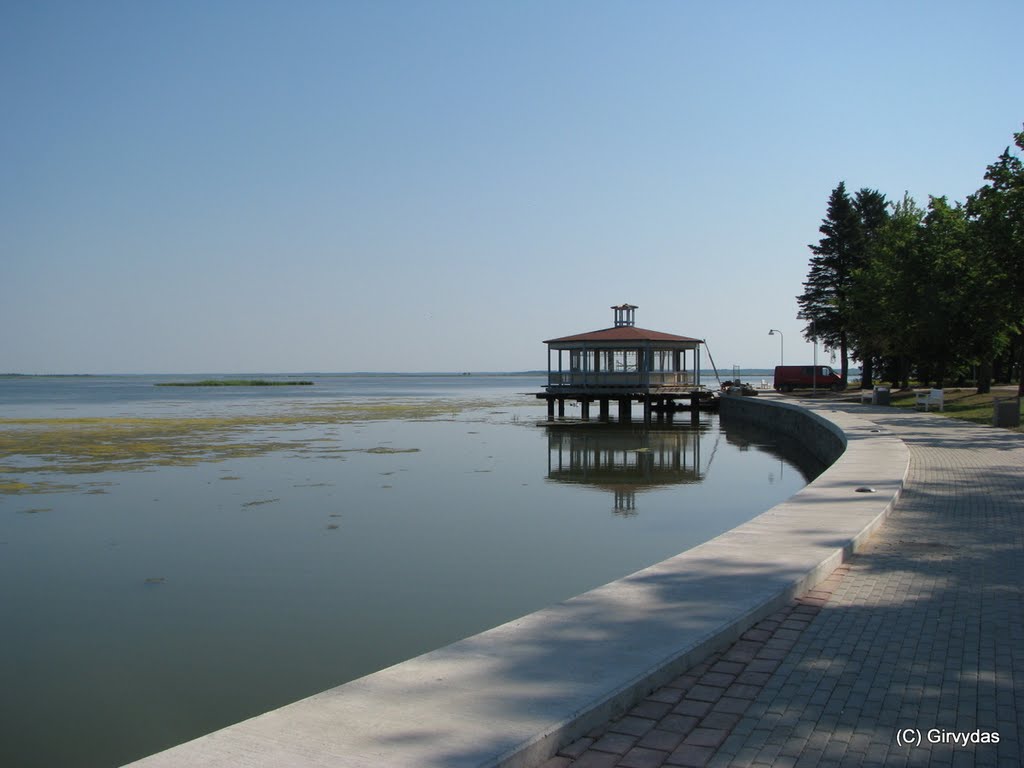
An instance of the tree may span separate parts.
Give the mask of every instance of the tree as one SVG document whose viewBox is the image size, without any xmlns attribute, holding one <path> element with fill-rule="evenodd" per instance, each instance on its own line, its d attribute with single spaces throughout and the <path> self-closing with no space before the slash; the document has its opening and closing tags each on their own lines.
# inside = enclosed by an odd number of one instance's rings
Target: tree
<svg viewBox="0 0 1024 768">
<path fill-rule="evenodd" d="M 851 349 L 855 357 L 862 362 L 861 388 L 871 388 L 874 377 L 874 361 L 878 351 L 879 341 L 873 327 L 877 318 L 877 307 L 873 306 L 870 294 L 865 294 L 861 285 L 875 253 L 877 241 L 889 217 L 888 204 L 884 195 L 876 190 L 862 188 L 856 193 L 853 201 L 859 224 L 858 238 L 853 249 L 852 269 L 847 297 L 849 312 L 846 324 Z M 859 289 L 860 298 L 868 301 L 855 301 Z"/>
<path fill-rule="evenodd" d="M 906 192 L 901 201 L 889 204 L 889 212 L 868 242 L 865 261 L 854 273 L 850 298 L 859 357 L 866 368 L 868 359 L 882 363 L 894 384 L 906 388 L 909 383 L 910 366 L 914 353 L 916 326 L 922 315 L 919 286 L 923 267 L 920 245 L 921 231 L 925 213 Z M 866 370 L 862 378 L 867 386 L 869 375 Z"/>
<path fill-rule="evenodd" d="M 879 191 L 861 188 L 852 199 L 842 181 L 831 193 L 818 244 L 809 246 L 812 254 L 803 293 L 797 297 L 801 319 L 808 321 L 805 338 L 817 337 L 841 353 L 843 382 L 847 382 L 850 353 L 863 362 L 862 386 L 870 386 L 875 361 L 884 362 L 891 376 L 906 388 L 913 362 L 919 380 L 941 386 L 948 376 L 966 377 L 975 369 L 980 392 L 986 392 L 997 369 L 1020 376 L 1018 393 L 1024 397 L 1024 162 L 1007 148 L 985 173 L 986 184 L 963 204 L 950 204 L 945 197 L 932 197 L 926 213 L 906 194 L 900 203 L 889 205 Z M 1024 151 L 1024 131 L 1014 134 L 1016 149 Z"/>
<path fill-rule="evenodd" d="M 846 190 L 845 182 L 840 182 L 830 195 L 827 214 L 819 229 L 824 236 L 817 245 L 809 245 L 812 255 L 803 294 L 797 298 L 800 309 L 799 317 L 809 322 L 804 334 L 809 339 L 816 336 L 828 346 L 839 350 L 841 358 L 841 374 L 844 384 L 848 383 L 849 353 L 853 344 L 859 358 L 868 365 L 863 379 L 871 380 L 871 361 L 875 351 L 862 346 L 869 339 L 865 335 L 858 346 L 856 336 L 857 316 L 869 310 L 852 301 L 857 271 L 864 268 L 870 245 L 888 217 L 886 199 L 878 190 L 860 189 L 852 200 Z"/>
<path fill-rule="evenodd" d="M 845 182 L 840 182 L 830 195 L 827 214 L 818 230 L 824 235 L 817 245 L 808 246 L 812 252 L 807 281 L 803 283 L 804 291 L 797 299 L 800 309 L 799 317 L 809 322 L 803 334 L 808 339 L 817 337 L 830 347 L 839 349 L 841 357 L 841 376 L 845 385 L 848 379 L 847 297 L 851 272 L 860 237 L 859 217 L 846 190 Z"/>
<path fill-rule="evenodd" d="M 919 376 L 941 388 L 957 363 L 962 362 L 978 325 L 969 305 L 971 298 L 977 294 L 977 272 L 972 270 L 971 254 L 965 208 L 960 204 L 950 205 L 945 197 L 931 197 L 920 238 L 919 293 L 915 298 L 920 318 L 914 329 L 914 344 L 919 362 Z"/>
<path fill-rule="evenodd" d="M 1007 148 L 996 162 L 988 166 L 985 178 L 989 183 L 968 198 L 967 206 L 979 269 L 985 270 L 979 294 L 973 298 L 980 302 L 978 310 L 987 314 L 988 328 L 981 329 L 976 344 L 985 374 L 984 378 L 979 375 L 979 392 L 988 390 L 992 361 L 1007 348 L 1024 349 L 1020 341 L 1024 326 L 1024 163 Z M 1018 394 L 1024 396 L 1024 360 L 1019 360 L 1020 374 Z M 1014 135 L 1016 147 L 1024 151 L 1024 131 Z"/>
</svg>

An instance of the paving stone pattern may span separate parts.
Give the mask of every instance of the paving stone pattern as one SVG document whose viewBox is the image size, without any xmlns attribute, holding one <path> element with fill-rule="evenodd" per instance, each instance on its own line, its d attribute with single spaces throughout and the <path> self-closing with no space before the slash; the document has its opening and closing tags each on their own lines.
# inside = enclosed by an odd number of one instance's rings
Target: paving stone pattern
<svg viewBox="0 0 1024 768">
<path fill-rule="evenodd" d="M 543 768 L 651 768 L 659 766 L 996 766 L 1008 768 L 1024 764 L 1021 736 L 1024 731 L 1024 435 L 957 422 L 940 416 L 853 405 L 828 405 L 853 410 L 906 441 L 912 465 L 904 493 L 887 521 L 862 550 L 812 591 L 746 632 L 740 640 L 650 695 L 620 719 L 594 731 L 543 764 Z M 991 740 L 997 734 L 998 743 L 956 743 L 963 740 Z"/>
</svg>

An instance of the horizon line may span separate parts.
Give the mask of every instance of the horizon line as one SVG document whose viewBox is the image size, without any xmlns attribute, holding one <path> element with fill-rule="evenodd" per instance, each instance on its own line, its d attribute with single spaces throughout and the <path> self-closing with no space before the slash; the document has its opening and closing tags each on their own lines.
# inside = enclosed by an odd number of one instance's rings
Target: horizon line
<svg viewBox="0 0 1024 768">
<path fill-rule="evenodd" d="M 63 373 L 59 372 L 29 373 L 13 371 L 0 373 L 0 378 L 65 377 L 142 376 L 238 376 L 242 375 L 289 376 L 469 376 L 477 375 L 494 376 L 547 375 L 548 369 L 524 369 L 522 370 L 487 370 L 465 371 L 454 370 L 420 371 L 357 370 L 353 371 L 335 371 L 313 370 L 285 371 L 254 370 L 236 371 L 171 371 L 159 372 L 147 371 L 125 372 L 83 372 Z M 732 374 L 732 367 L 726 369 L 702 368 L 701 374 L 713 375 L 717 372 L 719 376 Z M 773 372 L 776 366 L 763 366 L 739 367 L 738 371 L 745 372 L 754 371 Z M 855 370 L 855 366 L 850 366 L 850 371 Z"/>
</svg>

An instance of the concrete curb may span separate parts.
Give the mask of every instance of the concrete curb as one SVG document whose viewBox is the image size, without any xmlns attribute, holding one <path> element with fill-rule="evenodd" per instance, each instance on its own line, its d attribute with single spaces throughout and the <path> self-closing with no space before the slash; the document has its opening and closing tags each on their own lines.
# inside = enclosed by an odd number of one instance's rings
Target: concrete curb
<svg viewBox="0 0 1024 768">
<path fill-rule="evenodd" d="M 747 629 L 823 579 L 883 521 L 899 495 L 910 460 L 905 444 L 862 419 L 815 405 L 813 411 L 767 398 L 724 398 L 723 411 L 795 434 L 823 456 L 845 449 L 835 463 L 802 491 L 752 520 L 700 546 L 574 598 L 416 658 L 133 763 L 138 768 L 173 766 L 504 766 L 519 767 L 540 764 L 567 743 L 624 712 L 632 704 L 711 653 L 732 643 Z"/>
</svg>

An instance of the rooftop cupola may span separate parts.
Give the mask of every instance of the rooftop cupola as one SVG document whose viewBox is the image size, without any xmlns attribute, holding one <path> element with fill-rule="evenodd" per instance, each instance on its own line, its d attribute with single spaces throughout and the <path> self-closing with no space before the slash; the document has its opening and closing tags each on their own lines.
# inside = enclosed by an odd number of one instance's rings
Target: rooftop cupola
<svg viewBox="0 0 1024 768">
<path fill-rule="evenodd" d="M 631 327 L 635 325 L 635 321 L 634 317 L 637 306 L 629 304 L 624 304 L 611 307 L 615 313 L 615 318 L 614 327 L 630 326 Z"/>
</svg>

